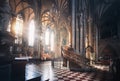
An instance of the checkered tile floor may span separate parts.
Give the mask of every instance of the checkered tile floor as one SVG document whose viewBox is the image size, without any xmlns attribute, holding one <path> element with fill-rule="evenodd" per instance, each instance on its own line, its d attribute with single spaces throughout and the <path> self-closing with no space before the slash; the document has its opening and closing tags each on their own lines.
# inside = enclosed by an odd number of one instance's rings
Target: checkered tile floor
<svg viewBox="0 0 120 81">
<path fill-rule="evenodd" d="M 42 80 L 40 81 L 44 81 L 48 79 L 50 80 L 48 81 L 111 81 L 112 78 L 110 74 L 109 75 L 106 71 L 94 72 L 77 72 L 71 71 L 68 69 L 64 68 L 59 65 L 59 63 L 61 64 L 63 63 L 60 63 L 59 61 L 58 65 L 56 61 L 54 69 L 52 66 L 50 65 L 52 65 L 50 60 L 49 62 L 48 62 L 44 62 L 36 65 L 35 66 L 36 69 L 34 70 L 38 70 L 38 73 L 39 71 L 42 75 Z M 33 63 L 32 66 L 34 65 Z"/>
<path fill-rule="evenodd" d="M 75 72 L 67 70 L 61 69 L 55 69 L 54 71 L 55 75 L 53 80 L 51 81 L 110 81 L 110 77 L 108 76 L 109 75 L 104 72 L 96 73 L 98 72 Z"/>
</svg>

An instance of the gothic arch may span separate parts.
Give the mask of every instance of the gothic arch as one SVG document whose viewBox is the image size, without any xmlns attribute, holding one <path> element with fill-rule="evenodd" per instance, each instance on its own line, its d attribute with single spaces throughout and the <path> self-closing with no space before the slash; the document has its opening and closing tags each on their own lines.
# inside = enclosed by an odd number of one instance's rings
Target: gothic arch
<svg viewBox="0 0 120 81">
<path fill-rule="evenodd" d="M 111 57 L 111 58 L 118 57 L 117 51 L 115 47 L 111 44 L 107 43 L 109 44 L 105 44 L 102 48 L 103 49 L 99 49 L 99 53 L 100 51 L 99 56 L 106 56 L 107 55 Z"/>
</svg>

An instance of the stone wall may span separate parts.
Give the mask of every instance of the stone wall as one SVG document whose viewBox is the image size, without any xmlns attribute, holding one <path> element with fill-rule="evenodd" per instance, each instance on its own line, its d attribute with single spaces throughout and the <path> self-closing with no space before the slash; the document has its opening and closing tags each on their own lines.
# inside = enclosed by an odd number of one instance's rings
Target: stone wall
<svg viewBox="0 0 120 81">
<path fill-rule="evenodd" d="M 7 1 L 3 0 L 1 0 L 0 3 L 0 30 L 3 30 L 1 31 L 6 30 L 7 30 L 7 29 L 9 22 L 11 14 L 10 11 L 9 3 Z"/>
</svg>

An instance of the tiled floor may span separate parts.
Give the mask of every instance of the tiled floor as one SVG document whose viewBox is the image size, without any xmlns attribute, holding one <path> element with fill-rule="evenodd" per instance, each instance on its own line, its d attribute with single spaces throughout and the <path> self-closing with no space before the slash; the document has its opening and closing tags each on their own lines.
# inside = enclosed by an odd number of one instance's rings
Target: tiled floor
<svg viewBox="0 0 120 81">
<path fill-rule="evenodd" d="M 54 71 L 56 75 L 56 79 L 55 77 L 56 80 L 54 81 L 111 81 L 109 79 L 111 78 L 108 78 L 106 74 L 103 72 L 104 73 L 90 72 L 75 72 L 67 70 L 59 69 L 58 69 Z"/>
<path fill-rule="evenodd" d="M 38 64 L 31 63 L 27 64 L 26 68 L 31 68 L 31 70 L 37 70 L 35 71 L 42 74 L 42 80 L 40 81 L 44 81 L 48 79 L 50 80 L 48 81 L 111 81 L 111 79 L 112 77 L 104 71 L 102 72 L 103 71 L 99 72 L 75 72 L 71 71 L 67 68 L 62 67 L 61 64 L 63 63 L 59 62 L 54 62 L 54 69 L 52 66 L 52 62 L 50 61 L 43 61 L 45 62 L 36 63 Z"/>
</svg>

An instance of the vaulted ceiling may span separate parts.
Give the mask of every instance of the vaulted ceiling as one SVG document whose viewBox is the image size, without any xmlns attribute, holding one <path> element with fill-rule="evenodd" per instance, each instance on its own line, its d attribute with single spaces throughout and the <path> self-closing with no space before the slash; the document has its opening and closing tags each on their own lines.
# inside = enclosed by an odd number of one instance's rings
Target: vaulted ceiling
<svg viewBox="0 0 120 81">
<path fill-rule="evenodd" d="M 37 17 L 35 18 L 39 18 L 40 21 L 41 17 L 43 17 L 43 15 L 45 16 L 48 16 L 48 14 L 47 13 L 49 13 L 49 15 L 50 16 L 46 18 L 49 20 L 41 20 L 44 21 L 51 21 L 49 22 L 50 24 L 56 21 L 56 19 L 58 20 L 57 18 L 60 16 L 59 20 L 60 19 L 67 21 L 69 16 L 70 16 L 69 9 L 69 4 L 68 2 L 70 1 L 66 0 L 9 0 L 10 5 L 11 9 L 12 12 L 15 17 L 17 14 L 22 14 L 20 15 L 24 18 L 23 19 L 25 22 L 31 20 L 31 19 Z M 43 14 L 47 14 L 47 15 L 45 15 Z"/>
<path fill-rule="evenodd" d="M 104 38 L 113 36 L 119 34 L 116 32 L 118 32 L 117 28 L 118 30 L 118 24 L 120 21 L 120 0 L 94 0 L 94 3 L 92 3 L 91 8 L 92 6 L 92 11 L 91 11 L 93 19 L 94 19 L 94 23 L 99 26 L 100 31 L 101 33 L 101 37 Z M 92 5 L 94 4 L 94 6 Z"/>
</svg>

